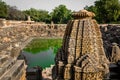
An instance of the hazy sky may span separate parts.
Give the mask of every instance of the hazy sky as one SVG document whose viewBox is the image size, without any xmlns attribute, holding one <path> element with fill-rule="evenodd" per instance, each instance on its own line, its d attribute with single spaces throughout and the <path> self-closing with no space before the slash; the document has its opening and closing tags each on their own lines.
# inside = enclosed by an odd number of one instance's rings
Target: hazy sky
<svg viewBox="0 0 120 80">
<path fill-rule="evenodd" d="M 78 11 L 82 9 L 87 5 L 89 6 L 90 5 L 94 4 L 94 1 L 96 0 L 2 0 L 4 1 L 9 5 L 13 6 L 17 6 L 18 9 L 23 10 L 33 8 L 39 9 L 43 9 L 48 11 L 52 11 L 52 9 L 53 9 L 57 6 L 61 4 L 63 4 L 67 6 L 67 8 L 73 10 Z"/>
</svg>

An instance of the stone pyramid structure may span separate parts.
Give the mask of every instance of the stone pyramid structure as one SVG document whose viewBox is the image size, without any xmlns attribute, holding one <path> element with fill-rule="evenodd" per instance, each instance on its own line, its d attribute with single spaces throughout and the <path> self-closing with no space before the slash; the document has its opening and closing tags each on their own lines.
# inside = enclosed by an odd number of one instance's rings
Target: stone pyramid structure
<svg viewBox="0 0 120 80">
<path fill-rule="evenodd" d="M 101 33 L 97 23 L 94 19 L 91 18 L 95 16 L 95 14 L 94 13 L 86 11 L 87 10 L 81 10 L 78 12 L 74 12 L 73 14 L 74 20 L 70 20 L 67 25 L 66 31 L 65 32 L 62 46 L 58 52 L 55 58 L 55 65 L 53 69 L 53 80 L 102 80 L 106 78 L 106 76 L 109 72 L 109 66 L 108 68 L 109 62 L 106 57 L 105 54 L 103 47 L 103 41 L 102 43 Z"/>
</svg>

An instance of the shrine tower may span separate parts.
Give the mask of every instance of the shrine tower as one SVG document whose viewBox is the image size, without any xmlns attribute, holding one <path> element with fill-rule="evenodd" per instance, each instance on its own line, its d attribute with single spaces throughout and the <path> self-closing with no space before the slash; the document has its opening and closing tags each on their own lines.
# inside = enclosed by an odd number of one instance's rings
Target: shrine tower
<svg viewBox="0 0 120 80">
<path fill-rule="evenodd" d="M 78 12 L 74 12 L 72 16 L 73 16 L 74 19 L 69 21 L 67 25 L 67 27 L 64 35 L 63 42 L 62 46 L 58 52 L 55 58 L 55 65 L 53 69 L 53 80 L 57 79 L 58 80 L 102 80 L 106 78 L 108 76 L 105 76 L 109 73 L 109 69 L 108 65 L 109 63 L 105 55 L 104 49 L 103 48 L 103 44 L 101 36 L 101 33 L 97 23 L 96 20 L 92 19 L 95 15 L 95 14 L 86 10 L 81 10 Z"/>
</svg>

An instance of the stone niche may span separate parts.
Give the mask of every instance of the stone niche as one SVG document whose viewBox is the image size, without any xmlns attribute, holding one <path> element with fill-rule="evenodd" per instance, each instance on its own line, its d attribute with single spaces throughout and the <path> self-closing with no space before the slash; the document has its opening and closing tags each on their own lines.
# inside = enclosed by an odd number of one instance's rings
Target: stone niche
<svg viewBox="0 0 120 80">
<path fill-rule="evenodd" d="M 63 40 L 63 42 L 62 46 L 58 52 L 55 58 L 55 65 L 53 68 L 53 80 L 101 80 L 106 79 L 108 78 L 109 70 L 109 62 L 106 57 L 105 54 L 103 47 L 103 41 L 102 43 L 101 33 L 99 28 L 98 25 L 94 19 L 91 18 L 95 16 L 95 14 L 94 13 L 86 11 L 87 10 L 81 10 L 78 12 L 74 12 L 73 14 L 74 20 L 70 20 L 67 25 Z"/>
</svg>

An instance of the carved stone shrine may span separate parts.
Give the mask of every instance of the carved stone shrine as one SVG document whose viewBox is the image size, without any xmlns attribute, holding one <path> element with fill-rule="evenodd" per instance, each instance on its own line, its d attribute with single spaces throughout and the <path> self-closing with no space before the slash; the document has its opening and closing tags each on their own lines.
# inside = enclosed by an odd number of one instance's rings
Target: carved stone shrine
<svg viewBox="0 0 120 80">
<path fill-rule="evenodd" d="M 74 12 L 73 14 L 74 20 L 70 20 L 67 25 L 67 27 L 64 35 L 62 47 L 59 50 L 55 58 L 55 65 L 53 69 L 53 80 L 102 80 L 107 78 L 108 77 L 109 69 L 109 62 L 106 57 L 105 54 L 103 47 L 103 41 L 102 43 L 101 33 L 97 23 L 96 20 L 92 19 L 95 15 L 94 13 L 86 11 L 87 10 L 81 10 L 78 12 Z"/>
</svg>

